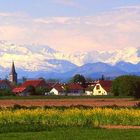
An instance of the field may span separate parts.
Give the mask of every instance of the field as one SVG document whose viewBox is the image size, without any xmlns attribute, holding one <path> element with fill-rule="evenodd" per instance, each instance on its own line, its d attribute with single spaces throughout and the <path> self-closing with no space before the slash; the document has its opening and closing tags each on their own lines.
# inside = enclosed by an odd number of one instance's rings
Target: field
<svg viewBox="0 0 140 140">
<path fill-rule="evenodd" d="M 133 130 L 114 130 L 100 129 L 96 129 L 84 127 L 82 128 L 76 127 L 73 127 L 69 128 L 55 128 L 51 130 L 47 131 L 40 132 L 36 132 L 16 133 L 6 133 L 0 134 L 0 139 L 3 140 L 86 140 L 118 140 L 122 139 L 123 140 L 139 140 L 140 138 L 140 131 L 135 129 Z"/>
<path fill-rule="evenodd" d="M 36 95 L 33 97 L 8 97 L 4 97 L 0 99 L 0 139 L 3 140 L 28 140 L 32 139 L 37 140 L 81 140 L 85 139 L 90 140 L 92 139 L 97 140 L 121 140 L 119 139 L 128 140 L 140 140 L 140 110 L 138 107 L 136 108 L 133 107 L 140 102 L 139 100 L 135 100 L 132 98 L 96 97 L 66 97 L 64 96 L 60 98 L 56 96 L 47 98 L 47 97 L 39 96 L 39 100 Z"/>
<path fill-rule="evenodd" d="M 45 130 L 46 128 L 59 127 L 59 126 L 63 127 L 67 127 L 80 126 L 80 127 L 84 126 L 97 127 L 99 128 L 103 126 L 111 125 L 115 125 L 130 126 L 128 125 L 135 126 L 140 126 L 140 109 L 129 109 L 125 108 L 119 109 L 104 108 L 84 109 L 73 108 L 65 109 L 55 109 L 57 108 L 51 109 L 42 108 L 28 109 L 10 109 L 4 108 L 0 110 L 0 132 L 7 131 L 11 131 L 17 129 L 19 126 L 20 130 L 26 131 L 35 130 Z"/>
<path fill-rule="evenodd" d="M 74 106 L 78 105 L 89 106 L 101 107 L 99 106 L 111 106 L 115 105 L 119 106 L 130 107 L 134 106 L 138 103 L 140 102 L 139 100 L 135 100 L 132 98 L 128 98 L 120 97 L 116 98 L 112 96 L 107 97 L 91 96 L 83 96 L 79 97 L 75 96 L 60 96 L 47 96 L 49 97 L 43 96 L 30 96 L 28 97 L 0 97 L 0 106 L 15 106 L 13 105 L 18 104 L 24 106 L 70 106 L 74 105 Z"/>
</svg>

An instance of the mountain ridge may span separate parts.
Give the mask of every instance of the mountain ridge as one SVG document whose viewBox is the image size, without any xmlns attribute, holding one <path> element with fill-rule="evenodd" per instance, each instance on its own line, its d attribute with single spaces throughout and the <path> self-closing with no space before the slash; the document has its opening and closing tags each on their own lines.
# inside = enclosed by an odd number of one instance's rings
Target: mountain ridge
<svg viewBox="0 0 140 140">
<path fill-rule="evenodd" d="M 129 48 L 120 50 L 108 51 L 96 51 L 81 53 L 72 53 L 74 54 L 60 52 L 57 50 L 53 49 L 46 45 L 18 45 L 6 42 L 7 41 L 0 41 L 0 60 L 1 58 L 0 67 L 0 73 L 1 77 L 8 75 L 8 70 L 9 72 L 11 65 L 11 63 L 14 59 L 16 67 L 19 74 L 19 77 L 25 76 L 29 77 L 30 76 L 31 78 L 42 77 L 42 76 L 55 78 L 55 77 L 59 78 L 64 77 L 64 79 L 66 79 L 75 74 L 78 73 L 82 74 L 88 77 L 95 77 L 95 75 L 98 75 L 98 77 L 102 74 L 113 77 L 125 74 L 132 74 L 130 73 L 136 74 L 140 73 L 140 49 L 138 48 Z"/>
</svg>

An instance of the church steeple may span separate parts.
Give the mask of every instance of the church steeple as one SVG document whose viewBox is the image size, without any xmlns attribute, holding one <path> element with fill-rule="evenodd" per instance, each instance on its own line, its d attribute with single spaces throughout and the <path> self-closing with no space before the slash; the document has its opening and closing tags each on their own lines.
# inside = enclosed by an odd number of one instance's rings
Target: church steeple
<svg viewBox="0 0 140 140">
<path fill-rule="evenodd" d="M 10 80 L 13 84 L 17 84 L 17 73 L 16 73 L 14 61 L 12 63 L 11 73 L 10 71 L 9 78 L 9 82 Z"/>
</svg>

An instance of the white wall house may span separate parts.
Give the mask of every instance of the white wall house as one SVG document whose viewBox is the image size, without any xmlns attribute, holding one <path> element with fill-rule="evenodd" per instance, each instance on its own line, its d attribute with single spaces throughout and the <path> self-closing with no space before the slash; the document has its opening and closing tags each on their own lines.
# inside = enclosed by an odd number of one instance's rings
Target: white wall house
<svg viewBox="0 0 140 140">
<path fill-rule="evenodd" d="M 108 92 L 100 85 L 102 84 L 97 83 L 99 84 L 95 84 L 94 86 L 90 86 L 94 89 L 90 90 L 87 90 L 85 91 L 86 95 L 96 95 L 94 96 L 99 95 L 108 95 Z"/>
<path fill-rule="evenodd" d="M 93 90 L 93 95 L 108 95 L 107 91 L 99 84 L 96 84 Z"/>
<path fill-rule="evenodd" d="M 52 94 L 56 95 L 60 95 L 60 93 L 57 89 L 53 88 L 50 92 Z"/>
</svg>

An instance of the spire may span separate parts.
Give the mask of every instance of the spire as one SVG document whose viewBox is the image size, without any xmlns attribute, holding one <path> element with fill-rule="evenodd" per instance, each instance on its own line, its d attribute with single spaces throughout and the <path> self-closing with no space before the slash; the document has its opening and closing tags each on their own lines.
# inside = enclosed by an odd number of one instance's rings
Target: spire
<svg viewBox="0 0 140 140">
<path fill-rule="evenodd" d="M 14 62 L 13 60 L 12 65 L 11 74 L 15 74 L 16 72 Z"/>
<path fill-rule="evenodd" d="M 11 81 L 13 83 L 17 83 L 17 74 L 15 69 L 14 60 L 12 63 L 11 73 L 10 71 L 9 77 L 9 81 Z"/>
</svg>

